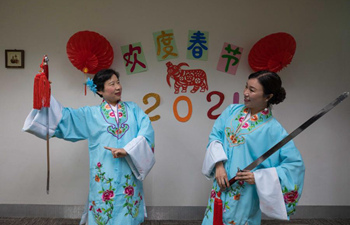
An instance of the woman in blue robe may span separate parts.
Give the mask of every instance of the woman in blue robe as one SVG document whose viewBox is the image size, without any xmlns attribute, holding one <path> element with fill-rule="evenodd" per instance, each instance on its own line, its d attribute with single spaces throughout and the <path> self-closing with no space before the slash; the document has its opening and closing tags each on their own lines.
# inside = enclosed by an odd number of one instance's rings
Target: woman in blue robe
<svg viewBox="0 0 350 225">
<path fill-rule="evenodd" d="M 202 224 L 207 225 L 213 225 L 214 199 L 218 197 L 217 193 L 221 190 L 221 199 L 223 203 L 223 224 L 242 225 L 248 224 L 257 225 L 261 223 L 261 212 L 271 218 L 288 220 L 290 215 L 294 213 L 302 192 L 305 169 L 301 155 L 292 140 L 285 145 L 252 171 L 243 171 L 237 172 L 239 167 L 243 169 L 289 134 L 273 116 L 271 110 L 271 105 L 281 103 L 285 98 L 286 94 L 279 76 L 275 73 L 267 71 L 260 71 L 250 75 L 244 91 L 244 105 L 229 105 L 215 122 L 212 131 L 209 136 L 209 141 L 202 169 L 203 174 L 210 179 L 215 177 Z M 235 176 L 238 181 L 231 186 L 228 180 Z"/>
<path fill-rule="evenodd" d="M 93 79 L 87 82 L 91 90 L 104 99 L 100 105 L 75 109 L 64 107 L 51 95 L 50 107 L 39 110 L 33 109 L 26 119 L 23 130 L 31 133 L 46 140 L 46 129 L 47 109 L 49 116 L 49 131 L 50 137 L 55 137 L 74 142 L 88 139 L 90 165 L 90 177 L 89 194 L 86 213 L 82 216 L 81 224 L 97 225 L 118 224 L 138 225 L 143 222 L 146 214 L 142 181 L 149 172 L 155 163 L 154 154 L 154 132 L 148 116 L 133 102 L 125 102 L 121 100 L 122 87 L 119 81 L 119 75 L 115 70 L 107 69 L 98 72 Z"/>
</svg>

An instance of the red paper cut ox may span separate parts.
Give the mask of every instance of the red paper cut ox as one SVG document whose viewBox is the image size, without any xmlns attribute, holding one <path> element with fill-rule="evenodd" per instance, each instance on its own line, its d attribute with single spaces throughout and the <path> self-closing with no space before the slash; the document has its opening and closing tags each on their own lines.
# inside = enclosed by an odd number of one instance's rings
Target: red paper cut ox
<svg viewBox="0 0 350 225">
<path fill-rule="evenodd" d="M 278 72 L 291 63 L 293 57 L 296 49 L 296 42 L 294 38 L 290 34 L 282 32 L 271 34 L 261 39 L 254 45 L 250 51 L 248 58 L 249 65 L 254 71 L 267 70 L 274 72 Z"/>
<path fill-rule="evenodd" d="M 109 68 L 113 61 L 114 57 L 113 49 L 107 39 L 101 35 L 95 32 L 89 31 L 81 31 L 74 34 L 68 41 L 66 48 L 67 54 L 70 61 L 75 67 L 85 73 L 93 74 L 97 73 L 101 69 Z"/>
</svg>

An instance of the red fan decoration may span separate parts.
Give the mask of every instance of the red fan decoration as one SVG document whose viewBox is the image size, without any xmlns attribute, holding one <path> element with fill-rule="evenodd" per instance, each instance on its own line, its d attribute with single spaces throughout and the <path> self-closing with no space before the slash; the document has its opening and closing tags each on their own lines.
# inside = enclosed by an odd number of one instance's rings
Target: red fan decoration
<svg viewBox="0 0 350 225">
<path fill-rule="evenodd" d="M 288 65 L 292 61 L 296 48 L 296 41 L 291 35 L 287 33 L 280 32 L 278 33 L 271 34 L 261 39 L 254 45 L 250 51 L 248 58 L 249 64 L 254 71 L 267 70 L 274 72 L 278 72 Z"/>
<path fill-rule="evenodd" d="M 89 31 L 81 31 L 74 34 L 69 40 L 66 47 L 67 54 L 69 59 L 74 66 L 78 69 L 85 73 L 94 74 L 100 70 L 105 68 L 109 68 L 113 61 L 114 56 L 112 47 L 105 37 L 95 32 Z"/>
</svg>

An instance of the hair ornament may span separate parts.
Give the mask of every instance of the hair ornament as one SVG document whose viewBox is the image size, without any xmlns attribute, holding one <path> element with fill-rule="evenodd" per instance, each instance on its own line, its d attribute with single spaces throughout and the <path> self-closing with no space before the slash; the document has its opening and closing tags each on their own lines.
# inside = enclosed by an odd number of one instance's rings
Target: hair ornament
<svg viewBox="0 0 350 225">
<path fill-rule="evenodd" d="M 86 83 L 86 84 L 92 92 L 96 94 L 97 92 L 97 88 L 96 84 L 94 84 L 93 80 L 91 78 L 87 78 Z"/>
</svg>

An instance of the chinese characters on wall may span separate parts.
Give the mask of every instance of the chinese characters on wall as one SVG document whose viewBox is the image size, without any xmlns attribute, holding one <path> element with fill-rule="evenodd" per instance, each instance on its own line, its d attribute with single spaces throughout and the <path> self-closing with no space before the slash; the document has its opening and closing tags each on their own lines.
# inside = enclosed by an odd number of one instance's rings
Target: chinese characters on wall
<svg viewBox="0 0 350 225">
<path fill-rule="evenodd" d="M 207 80 L 207 75 L 204 70 L 196 68 L 191 69 L 189 63 L 183 62 L 174 65 L 170 60 L 175 59 L 179 57 L 179 52 L 176 45 L 175 35 L 173 29 L 157 31 L 153 33 L 153 39 L 157 61 L 166 61 L 165 65 L 167 70 L 166 80 L 170 88 L 173 81 L 174 94 L 186 93 L 188 87 L 191 87 L 191 94 L 209 91 L 209 86 Z M 129 44 L 121 47 L 122 54 L 127 75 L 148 71 L 144 50 L 140 41 L 137 43 Z M 198 60 L 207 61 L 209 49 L 209 32 L 197 30 L 189 30 L 186 48 L 186 58 L 190 60 Z M 218 58 L 217 70 L 229 74 L 235 75 L 242 55 L 243 49 L 233 44 L 225 43 Z M 173 106 L 174 117 L 180 122 L 186 122 L 191 118 L 192 112 L 192 103 L 189 97 L 180 95 L 175 100 Z M 219 97 L 219 102 L 208 110 L 207 115 L 209 119 L 216 119 L 220 114 L 213 114 L 214 111 L 220 107 L 223 102 L 225 97 L 223 93 L 218 91 L 212 91 L 207 94 L 207 101 L 211 103 L 211 98 L 214 94 Z M 155 104 L 149 107 L 146 111 L 148 115 L 160 105 L 160 96 L 156 93 L 149 93 L 143 97 L 144 104 L 148 104 L 148 99 L 153 97 L 156 101 Z M 185 117 L 180 117 L 177 108 L 178 104 L 182 101 L 186 102 L 188 106 L 188 111 Z M 239 103 L 239 95 L 236 91 L 233 96 L 233 103 Z M 160 115 L 150 116 L 151 121 L 156 121 L 160 119 Z"/>
<path fill-rule="evenodd" d="M 152 33 L 153 37 L 157 61 L 161 61 L 175 59 L 179 57 L 179 53 L 176 44 L 175 37 L 173 29 L 163 30 Z M 209 32 L 197 30 L 189 30 L 188 35 L 188 40 L 186 48 L 186 58 L 192 60 L 199 60 L 206 61 L 208 60 L 209 44 Z M 147 71 L 147 65 L 144 51 L 140 42 L 127 45 L 121 47 L 122 53 L 127 74 L 133 74 Z M 238 67 L 241 56 L 243 52 L 243 48 L 228 43 L 224 43 L 220 56 L 218 58 L 217 70 L 229 74 L 235 75 Z"/>
</svg>

